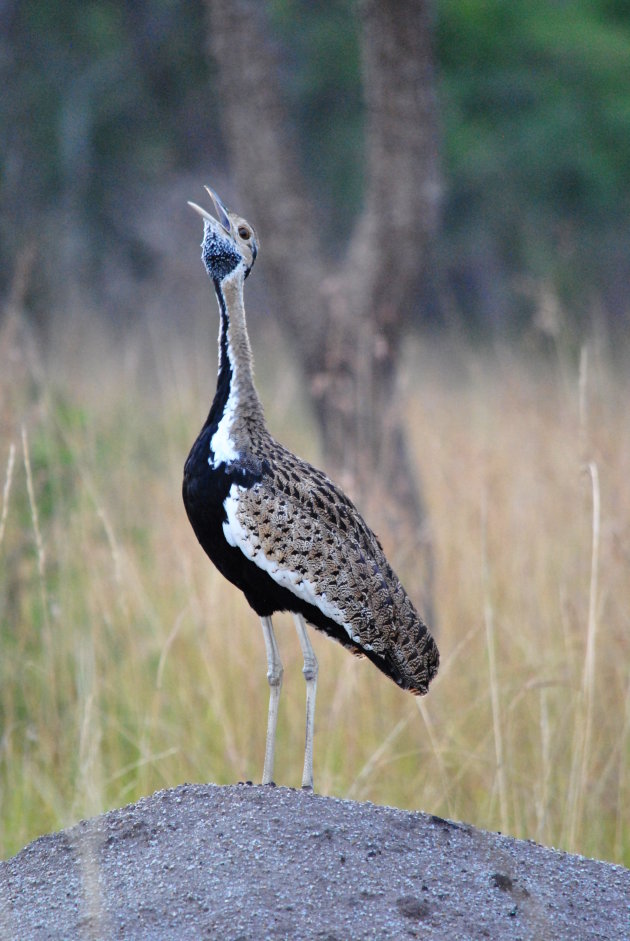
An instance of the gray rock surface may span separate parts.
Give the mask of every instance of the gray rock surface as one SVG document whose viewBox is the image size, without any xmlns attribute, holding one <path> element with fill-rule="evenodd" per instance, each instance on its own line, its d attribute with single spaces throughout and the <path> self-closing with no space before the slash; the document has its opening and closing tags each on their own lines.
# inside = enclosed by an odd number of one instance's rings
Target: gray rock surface
<svg viewBox="0 0 630 941">
<path fill-rule="evenodd" d="M 183 785 L 80 824 L 66 831 L 40 838 L 0 866 L 0 938 L 21 941 L 52 939 L 124 939 L 252 941 L 275 939 L 338 941 L 421 939 L 528 941 L 630 940 L 630 870 L 568 854 L 426 815 L 334 799 L 282 788 L 239 785 L 228 787 Z"/>
</svg>

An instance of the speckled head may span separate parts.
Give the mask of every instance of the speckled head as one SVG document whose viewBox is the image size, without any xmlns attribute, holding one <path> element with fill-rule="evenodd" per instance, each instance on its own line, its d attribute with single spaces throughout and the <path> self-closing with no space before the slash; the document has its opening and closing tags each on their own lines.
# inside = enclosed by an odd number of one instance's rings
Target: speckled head
<svg viewBox="0 0 630 941">
<path fill-rule="evenodd" d="M 209 274 L 214 282 L 219 283 L 242 265 L 244 277 L 248 275 L 255 261 L 258 250 L 258 242 L 254 229 L 246 220 L 227 209 L 215 193 L 206 185 L 206 190 L 212 199 L 217 217 L 216 219 L 207 211 L 193 202 L 189 202 L 190 206 L 201 215 L 204 221 L 204 237 L 202 243 L 202 259 Z"/>
</svg>

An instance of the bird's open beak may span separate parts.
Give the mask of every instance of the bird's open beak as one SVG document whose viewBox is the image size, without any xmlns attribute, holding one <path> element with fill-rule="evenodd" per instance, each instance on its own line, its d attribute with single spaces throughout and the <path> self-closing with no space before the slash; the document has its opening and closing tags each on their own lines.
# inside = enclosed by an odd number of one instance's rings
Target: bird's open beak
<svg viewBox="0 0 630 941">
<path fill-rule="evenodd" d="M 217 218 L 219 222 L 229 236 L 230 233 L 230 223 L 226 208 L 213 190 L 209 186 L 204 187 L 210 196 L 213 202 Z M 210 222 L 217 222 L 210 213 L 192 201 L 188 201 L 188 204 L 206 220 Z"/>
</svg>

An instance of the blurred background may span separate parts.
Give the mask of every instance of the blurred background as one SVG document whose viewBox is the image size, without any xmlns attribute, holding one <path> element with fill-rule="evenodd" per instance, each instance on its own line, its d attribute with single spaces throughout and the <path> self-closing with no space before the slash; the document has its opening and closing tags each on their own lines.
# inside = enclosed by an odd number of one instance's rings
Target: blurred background
<svg viewBox="0 0 630 941">
<path fill-rule="evenodd" d="M 630 114 L 627 84 L 630 26 L 626 3 L 609 0 L 573 0 L 569 2 L 435 2 L 430 10 L 442 196 L 437 255 L 451 304 L 470 333 L 521 335 L 535 324 L 553 327 L 540 313 L 550 302 L 562 312 L 562 328 L 577 331 L 597 313 L 609 328 L 628 330 Z M 168 201 L 178 188 L 192 197 L 199 194 L 199 181 L 230 176 L 230 161 L 223 134 L 217 65 L 210 54 L 213 27 L 205 4 L 176 2 L 9 3 L 1 6 L 2 77 L 1 290 L 6 298 L 22 254 L 35 252 L 26 300 L 30 317 L 45 326 L 52 306 L 88 296 L 115 322 L 137 315 L 137 284 L 155 283 L 163 266 L 181 252 L 180 232 L 172 217 L 185 209 Z M 365 114 L 360 62 L 360 28 L 354 2 L 338 0 L 316 5 L 289 0 L 265 3 L 270 38 L 280 45 L 281 83 L 301 172 L 317 199 L 316 226 L 335 247 L 344 243 L 361 208 L 365 187 Z M 417 311 L 417 323 L 439 328 L 445 317 L 444 300 Z"/>
<path fill-rule="evenodd" d="M 262 639 L 255 616 L 211 568 L 189 530 L 179 495 L 182 463 L 208 410 L 215 385 L 217 313 L 199 258 L 201 228 L 185 201 L 203 202 L 205 182 L 258 228 L 262 250 L 246 296 L 260 391 L 276 437 L 341 480 L 361 507 L 440 640 L 442 670 L 427 700 L 413 701 L 325 639 L 314 638 L 322 667 L 315 744 L 316 788 L 322 792 L 417 808 L 616 861 L 630 863 L 630 624 L 630 434 L 627 363 L 630 328 L 630 12 L 623 0 L 391 0 L 267 1 L 0 2 L 0 818 L 0 853 L 7 855 L 38 834 L 183 780 L 257 779 L 262 763 L 267 690 Z M 303 722 L 299 649 L 289 627 L 280 636 L 286 679 L 279 730 L 278 781 L 298 783 Z"/>
</svg>

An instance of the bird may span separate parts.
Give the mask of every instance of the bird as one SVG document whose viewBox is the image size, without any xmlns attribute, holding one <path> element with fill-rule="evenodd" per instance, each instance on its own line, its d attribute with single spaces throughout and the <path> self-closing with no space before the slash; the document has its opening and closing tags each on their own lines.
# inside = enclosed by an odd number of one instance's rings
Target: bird
<svg viewBox="0 0 630 941">
<path fill-rule="evenodd" d="M 262 784 L 272 784 L 277 720 L 283 669 L 272 621 L 275 612 L 286 611 L 292 614 L 303 654 L 306 689 L 306 729 L 302 788 L 313 789 L 313 742 L 318 663 L 309 638 L 307 624 L 333 638 L 358 657 L 366 657 L 400 687 L 416 695 L 425 694 L 440 665 L 437 645 L 387 560 L 380 543 L 350 499 L 325 473 L 298 457 L 271 436 L 253 380 L 253 359 L 245 315 L 244 284 L 258 256 L 259 240 L 252 225 L 226 207 L 210 187 L 205 187 L 213 203 L 214 215 L 194 202 L 188 203 L 203 219 L 202 259 L 215 290 L 220 318 L 217 386 L 210 410 L 185 462 L 182 492 L 187 516 L 201 546 L 222 575 L 239 589 L 261 621 L 266 651 L 269 704 Z"/>
</svg>

